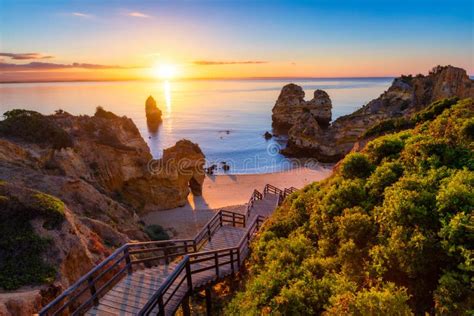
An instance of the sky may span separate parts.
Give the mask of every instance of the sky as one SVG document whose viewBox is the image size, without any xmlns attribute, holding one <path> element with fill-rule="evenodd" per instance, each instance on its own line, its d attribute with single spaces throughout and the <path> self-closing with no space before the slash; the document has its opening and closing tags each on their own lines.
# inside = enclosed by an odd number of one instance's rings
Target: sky
<svg viewBox="0 0 474 316">
<path fill-rule="evenodd" d="M 474 74 L 474 0 L 428 1 L 281 1 L 232 1 L 228 0 L 200 1 L 140 1 L 84 0 L 54 1 L 24 0 L 0 0 L 0 81 L 95 80 L 150 79 L 162 77 L 187 78 L 306 77 L 352 77 L 397 76 L 401 74 L 427 73 L 433 66 L 449 64 L 467 69 L 468 74 Z"/>
</svg>

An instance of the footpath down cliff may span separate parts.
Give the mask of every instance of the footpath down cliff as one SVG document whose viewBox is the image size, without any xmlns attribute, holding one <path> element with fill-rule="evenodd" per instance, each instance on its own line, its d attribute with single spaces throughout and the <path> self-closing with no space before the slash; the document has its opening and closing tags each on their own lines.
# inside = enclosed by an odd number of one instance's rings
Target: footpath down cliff
<svg viewBox="0 0 474 316">
<path fill-rule="evenodd" d="M 365 132 L 370 128 L 384 120 L 399 117 L 407 117 L 434 102 L 445 98 L 456 97 L 463 98 L 474 97 L 474 81 L 470 79 L 464 69 L 451 66 L 436 66 L 428 75 L 406 76 L 395 78 L 389 89 L 381 95 L 350 115 L 343 116 L 337 119 L 328 126 L 327 119 L 331 112 L 331 102 L 327 94 L 316 90 L 314 99 L 308 102 L 303 101 L 304 93 L 298 85 L 290 84 L 284 87 L 273 109 L 272 119 L 275 127 L 285 126 L 288 130 L 288 145 L 281 153 L 290 156 L 313 157 L 323 162 L 336 162 L 346 155 Z M 326 119 L 321 124 L 321 116 Z"/>
</svg>

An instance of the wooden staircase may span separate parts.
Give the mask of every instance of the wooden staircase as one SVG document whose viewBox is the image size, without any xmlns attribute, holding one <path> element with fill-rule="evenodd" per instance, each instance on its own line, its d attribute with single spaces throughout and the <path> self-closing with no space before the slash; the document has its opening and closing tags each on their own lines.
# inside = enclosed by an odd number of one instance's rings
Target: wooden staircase
<svg viewBox="0 0 474 316">
<path fill-rule="evenodd" d="M 214 215 L 194 239 L 142 242 L 125 244 L 84 276 L 39 312 L 39 316 L 48 315 L 173 315 L 182 303 L 184 314 L 189 314 L 188 303 L 189 296 L 193 293 L 239 271 L 250 250 L 250 242 L 265 220 L 287 196 L 296 190 L 295 188 L 282 190 L 267 184 L 261 194 L 258 190 L 254 191 L 249 201 L 247 211 L 243 214 L 221 210 Z"/>
</svg>

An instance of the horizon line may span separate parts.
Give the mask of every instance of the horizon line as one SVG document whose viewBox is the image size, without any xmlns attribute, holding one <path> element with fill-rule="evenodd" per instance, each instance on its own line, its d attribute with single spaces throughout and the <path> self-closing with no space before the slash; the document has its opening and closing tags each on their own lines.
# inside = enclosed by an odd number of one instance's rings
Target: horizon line
<svg viewBox="0 0 474 316">
<path fill-rule="evenodd" d="M 150 82 L 157 81 L 161 82 L 168 81 L 177 81 L 210 80 L 269 80 L 282 79 L 280 80 L 289 79 L 300 79 L 304 80 L 311 79 L 390 79 L 397 78 L 394 76 L 339 76 L 331 77 L 297 76 L 276 76 L 272 77 L 268 76 L 260 76 L 256 77 L 193 77 L 187 78 L 165 79 L 132 78 L 127 78 L 115 79 L 111 78 L 103 79 L 73 79 L 29 80 L 6 80 L 4 81 L 0 80 L 0 84 L 36 83 L 49 83 L 72 82 L 116 82 L 137 81 Z"/>
<path fill-rule="evenodd" d="M 0 80 L 0 84 L 10 84 L 33 83 L 58 83 L 65 82 L 63 83 L 86 82 L 117 82 L 138 81 L 147 82 L 184 81 L 217 80 L 277 80 L 294 79 L 298 80 L 319 79 L 393 79 L 402 75 L 397 76 L 325 76 L 321 77 L 315 76 L 266 76 L 244 77 L 196 77 L 168 79 L 135 78 L 124 78 L 116 79 L 112 78 L 100 79 L 73 79 L 29 80 Z M 468 74 L 469 79 L 474 79 L 474 74 Z"/>
</svg>

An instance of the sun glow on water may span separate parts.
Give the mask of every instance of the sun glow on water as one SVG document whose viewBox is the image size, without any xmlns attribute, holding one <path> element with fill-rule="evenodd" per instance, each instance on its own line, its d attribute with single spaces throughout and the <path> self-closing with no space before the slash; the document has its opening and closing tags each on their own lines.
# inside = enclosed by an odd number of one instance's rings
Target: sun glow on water
<svg viewBox="0 0 474 316">
<path fill-rule="evenodd" d="M 171 103 L 171 89 L 169 81 L 165 81 L 163 85 L 165 98 L 165 103 L 168 116 L 170 115 L 172 110 Z"/>
</svg>

